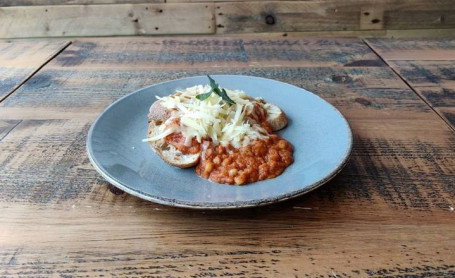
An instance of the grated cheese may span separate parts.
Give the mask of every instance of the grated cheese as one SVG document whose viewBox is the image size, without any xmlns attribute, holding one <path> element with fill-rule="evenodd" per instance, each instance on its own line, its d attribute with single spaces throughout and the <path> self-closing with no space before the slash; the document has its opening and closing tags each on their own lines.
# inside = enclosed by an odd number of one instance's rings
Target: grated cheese
<svg viewBox="0 0 455 278">
<path fill-rule="evenodd" d="M 203 138 L 210 138 L 215 145 L 220 144 L 225 146 L 230 144 L 237 148 L 247 145 L 255 139 L 263 139 L 268 136 L 268 132 L 257 123 L 248 118 L 254 111 L 254 106 L 256 102 L 269 112 L 273 114 L 277 112 L 272 109 L 274 106 L 265 103 L 260 99 L 254 99 L 246 95 L 243 91 L 226 89 L 227 94 L 236 103 L 230 107 L 219 95 L 213 93 L 206 99 L 202 101 L 196 98 L 197 95 L 209 92 L 211 90 L 210 86 L 197 85 L 196 86 L 177 91 L 175 94 L 164 97 L 156 97 L 161 101 L 161 105 L 172 112 L 170 117 L 164 124 L 160 126 L 160 134 L 150 138 L 145 139 L 145 141 L 152 141 L 159 140 L 174 132 L 182 132 L 186 139 L 185 144 L 189 145 L 193 137 L 201 144 Z M 179 126 L 175 126 L 176 119 L 178 119 Z"/>
</svg>

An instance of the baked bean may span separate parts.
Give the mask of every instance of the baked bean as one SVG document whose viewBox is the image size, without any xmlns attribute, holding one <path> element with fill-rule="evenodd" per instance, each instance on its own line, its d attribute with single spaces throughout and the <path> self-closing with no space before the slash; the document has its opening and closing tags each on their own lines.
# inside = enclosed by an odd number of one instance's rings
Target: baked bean
<svg viewBox="0 0 455 278">
<path fill-rule="evenodd" d="M 228 157 L 223 160 L 222 165 L 226 167 L 227 166 L 233 162 L 233 158 L 228 156 Z"/>
<path fill-rule="evenodd" d="M 235 183 L 238 185 L 240 185 L 245 184 L 245 180 L 243 176 L 238 176 L 234 178 Z"/>
<path fill-rule="evenodd" d="M 209 161 L 209 162 L 206 163 L 205 171 L 206 173 L 210 173 L 212 171 L 213 167 L 213 163 Z"/>
<path fill-rule="evenodd" d="M 284 140 L 280 140 L 278 143 L 278 147 L 281 149 L 285 149 L 287 145 L 287 142 Z"/>
</svg>

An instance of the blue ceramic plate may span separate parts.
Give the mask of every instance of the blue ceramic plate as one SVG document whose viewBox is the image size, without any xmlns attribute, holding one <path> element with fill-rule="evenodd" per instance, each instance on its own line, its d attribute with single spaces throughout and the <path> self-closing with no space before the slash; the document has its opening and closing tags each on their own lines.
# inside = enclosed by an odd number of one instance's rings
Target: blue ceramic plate
<svg viewBox="0 0 455 278">
<path fill-rule="evenodd" d="M 274 203 L 304 194 L 322 185 L 335 176 L 345 164 L 351 151 L 352 137 L 348 123 L 338 110 L 316 95 L 298 87 L 273 80 L 248 76 L 220 75 L 212 77 L 223 87 L 242 90 L 252 96 L 260 96 L 282 108 L 288 116 L 289 124 L 279 134 L 294 145 L 294 163 L 276 178 L 258 182 L 243 186 L 217 184 L 196 176 L 194 168 L 184 169 L 175 168 L 162 161 L 142 139 L 146 138 L 148 125 L 148 113 L 150 105 L 156 100 L 155 96 L 164 96 L 174 93 L 176 89 L 182 89 L 199 84 L 208 84 L 208 79 L 204 76 L 186 78 L 162 83 L 141 89 L 118 100 L 109 106 L 92 125 L 88 135 L 87 144 L 88 155 L 95 168 L 108 182 L 133 195 L 150 201 L 173 206 L 202 209 L 216 209 L 250 207 Z"/>
</svg>

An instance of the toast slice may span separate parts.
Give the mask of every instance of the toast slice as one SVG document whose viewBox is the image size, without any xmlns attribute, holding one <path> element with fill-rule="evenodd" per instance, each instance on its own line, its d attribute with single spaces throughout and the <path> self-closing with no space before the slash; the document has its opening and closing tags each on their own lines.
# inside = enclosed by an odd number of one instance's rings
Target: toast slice
<svg viewBox="0 0 455 278">
<path fill-rule="evenodd" d="M 150 108 L 148 116 L 149 120 L 155 121 L 158 124 L 160 124 L 168 119 L 171 115 L 171 111 L 170 111 L 161 105 L 161 101 L 160 100 L 156 100 L 152 105 Z"/>
<path fill-rule="evenodd" d="M 173 146 L 167 143 L 164 138 L 156 141 L 149 142 L 155 152 L 167 163 L 173 166 L 180 168 L 188 168 L 196 165 L 199 161 L 201 153 L 193 154 L 185 154 L 183 153 Z M 159 124 L 157 124 L 157 121 L 149 120 L 148 136 L 149 138 L 155 136 L 159 134 Z"/>
</svg>

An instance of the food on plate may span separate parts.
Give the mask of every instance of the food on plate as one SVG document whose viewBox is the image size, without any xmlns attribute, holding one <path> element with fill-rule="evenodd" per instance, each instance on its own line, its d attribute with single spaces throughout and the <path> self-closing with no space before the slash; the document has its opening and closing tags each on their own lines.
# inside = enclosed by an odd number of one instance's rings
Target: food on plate
<svg viewBox="0 0 455 278">
<path fill-rule="evenodd" d="M 173 94 L 165 97 L 158 97 L 150 108 L 149 116 L 148 138 L 143 140 L 150 143 L 153 149 L 165 162 L 180 168 L 185 168 L 196 166 L 196 173 L 202 177 L 218 183 L 233 184 L 241 185 L 275 177 L 281 174 L 293 161 L 293 147 L 288 141 L 273 133 L 287 126 L 287 118 L 284 112 L 277 106 L 267 102 L 261 98 L 254 98 L 247 95 L 242 91 L 222 88 L 209 76 L 210 85 L 199 85 L 177 91 Z"/>
</svg>

